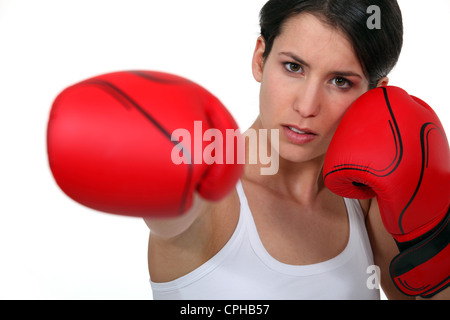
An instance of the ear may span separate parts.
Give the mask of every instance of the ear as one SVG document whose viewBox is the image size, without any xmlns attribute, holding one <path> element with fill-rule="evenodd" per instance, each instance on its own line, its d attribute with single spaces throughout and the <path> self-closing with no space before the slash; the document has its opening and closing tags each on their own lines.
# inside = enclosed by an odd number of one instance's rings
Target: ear
<svg viewBox="0 0 450 320">
<path fill-rule="evenodd" d="M 252 72 L 254 77 L 257 82 L 261 82 L 262 80 L 263 70 L 264 60 L 263 56 L 265 49 L 265 42 L 264 38 L 262 36 L 258 37 L 252 61 Z"/>
<path fill-rule="evenodd" d="M 377 87 L 386 86 L 387 86 L 389 82 L 389 78 L 388 77 L 384 77 L 380 79 L 377 84 Z"/>
</svg>

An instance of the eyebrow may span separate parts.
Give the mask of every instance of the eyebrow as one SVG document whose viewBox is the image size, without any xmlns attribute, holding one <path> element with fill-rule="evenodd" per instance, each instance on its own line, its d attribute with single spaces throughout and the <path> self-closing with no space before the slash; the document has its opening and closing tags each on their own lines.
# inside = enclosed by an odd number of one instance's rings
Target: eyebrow
<svg viewBox="0 0 450 320">
<path fill-rule="evenodd" d="M 284 55 L 289 57 L 294 60 L 300 64 L 309 68 L 310 68 L 310 65 L 303 60 L 292 52 L 280 52 L 279 55 Z M 333 71 L 328 74 L 345 77 L 354 76 L 362 79 L 362 76 L 360 74 L 350 71 Z"/>
<path fill-rule="evenodd" d="M 280 52 L 279 55 L 284 55 L 289 57 L 299 63 L 309 68 L 310 66 L 310 65 L 294 54 L 290 52 Z"/>
</svg>

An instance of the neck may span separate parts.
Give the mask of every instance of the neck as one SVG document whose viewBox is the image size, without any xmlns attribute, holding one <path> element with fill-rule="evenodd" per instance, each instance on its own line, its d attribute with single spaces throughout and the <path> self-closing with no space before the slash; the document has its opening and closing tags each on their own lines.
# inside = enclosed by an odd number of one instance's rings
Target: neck
<svg viewBox="0 0 450 320">
<path fill-rule="evenodd" d="M 279 181 L 279 186 L 281 187 L 300 203 L 306 204 L 315 202 L 320 192 L 325 188 L 324 185 L 322 173 L 323 163 L 323 158 L 319 159 L 314 159 L 309 161 L 297 163 L 280 158 L 280 167 L 278 175 L 274 177 Z"/>
<path fill-rule="evenodd" d="M 306 161 L 302 162 L 294 162 L 283 158 L 278 154 L 278 150 L 272 145 L 270 132 L 268 132 L 267 146 L 266 150 L 270 150 L 270 157 L 271 161 L 269 165 L 267 163 L 267 153 L 263 156 L 264 152 L 261 152 L 266 141 L 261 141 L 260 128 L 257 120 L 245 134 L 246 138 L 246 168 L 244 174 L 245 178 L 252 180 L 289 197 L 302 204 L 308 205 L 314 203 L 319 195 L 325 188 L 323 180 L 322 172 L 324 156 Z M 274 167 L 273 161 L 278 161 L 276 170 L 267 170 L 268 166 Z M 264 169 L 272 174 L 262 174 Z M 255 153 L 257 153 L 256 162 L 250 160 L 255 159 Z"/>
</svg>

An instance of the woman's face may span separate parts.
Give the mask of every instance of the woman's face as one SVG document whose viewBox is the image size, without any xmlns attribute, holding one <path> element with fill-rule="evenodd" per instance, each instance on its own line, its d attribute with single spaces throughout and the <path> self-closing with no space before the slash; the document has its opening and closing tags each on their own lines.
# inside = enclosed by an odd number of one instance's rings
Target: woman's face
<svg viewBox="0 0 450 320">
<path fill-rule="evenodd" d="M 267 59 L 262 58 L 265 45 L 261 36 L 258 40 L 253 60 L 253 73 L 256 80 L 261 83 L 260 94 L 259 128 L 280 130 L 279 151 L 281 157 L 289 161 L 302 162 L 317 159 L 323 160 L 332 137 L 343 115 L 350 105 L 362 94 L 368 90 L 369 83 L 355 54 L 351 44 L 342 33 L 323 23 L 311 14 L 300 14 L 289 19 L 285 24 L 280 35 L 274 41 L 273 47 Z"/>
</svg>

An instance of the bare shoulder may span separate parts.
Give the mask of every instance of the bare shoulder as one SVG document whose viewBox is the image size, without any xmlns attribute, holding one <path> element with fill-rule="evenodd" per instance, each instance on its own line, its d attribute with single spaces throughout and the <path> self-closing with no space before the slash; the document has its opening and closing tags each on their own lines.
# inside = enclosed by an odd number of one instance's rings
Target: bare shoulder
<svg viewBox="0 0 450 320">
<path fill-rule="evenodd" d="M 206 202 L 202 199 L 194 200 L 201 202 L 193 205 L 201 206 L 192 218 L 188 216 L 193 212 L 188 212 L 186 217 L 178 218 L 187 220 L 183 222 L 167 221 L 159 222 L 162 225 L 156 228 L 159 232 L 163 232 L 163 236 L 153 229 L 158 222 L 154 220 L 150 221 L 151 227 L 148 251 L 148 264 L 151 277 L 153 282 L 167 282 L 178 278 L 196 269 L 217 253 L 227 242 L 235 230 L 239 216 L 239 200 L 235 191 L 233 191 L 225 198 L 218 202 Z M 167 227 L 169 231 L 165 233 L 161 230 Z M 174 236 L 168 236 L 170 232 L 174 232 Z M 180 232 L 175 232 L 178 228 Z M 149 224 L 148 219 L 145 223 Z"/>
</svg>

